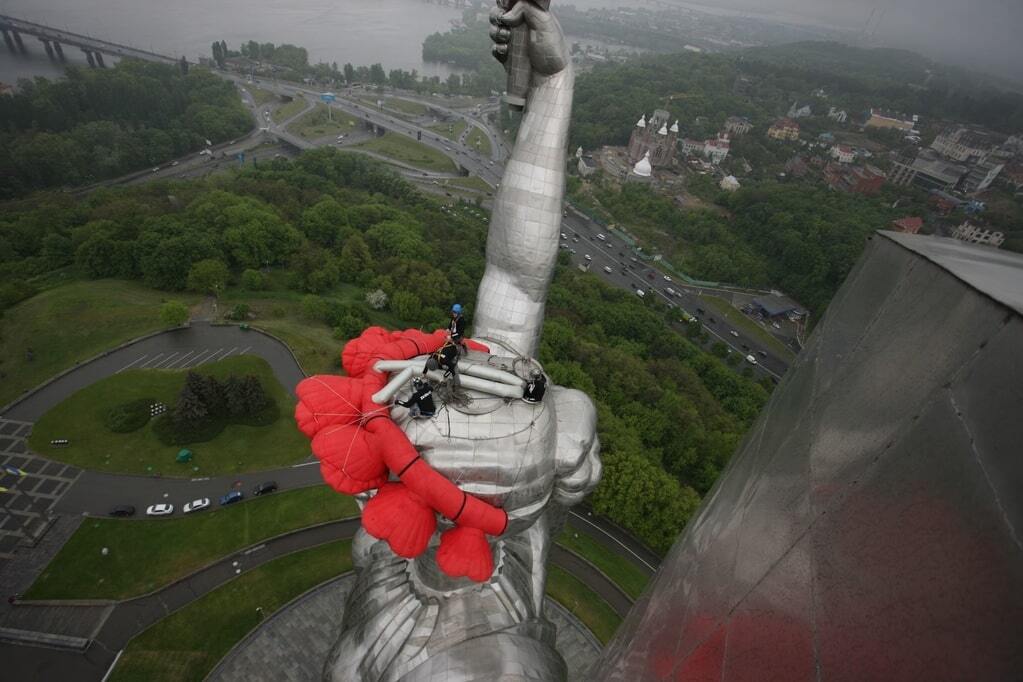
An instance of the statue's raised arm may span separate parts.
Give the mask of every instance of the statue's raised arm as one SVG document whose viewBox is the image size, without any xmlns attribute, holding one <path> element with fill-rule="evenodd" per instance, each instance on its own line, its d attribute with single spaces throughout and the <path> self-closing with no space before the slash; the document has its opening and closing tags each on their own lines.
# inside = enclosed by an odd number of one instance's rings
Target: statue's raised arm
<svg viewBox="0 0 1023 682">
<path fill-rule="evenodd" d="M 491 15 L 494 56 L 507 63 L 512 29 L 522 26 L 528 27 L 528 57 L 531 76 L 525 110 L 515 145 L 494 201 L 487 246 L 487 267 L 479 288 L 475 324 L 477 335 L 501 340 L 526 358 L 536 354 L 543 321 L 545 300 L 557 256 L 565 181 L 566 157 L 574 80 L 568 49 L 558 21 L 552 14 L 527 0 L 519 0 L 508 12 L 495 8 Z"/>
</svg>

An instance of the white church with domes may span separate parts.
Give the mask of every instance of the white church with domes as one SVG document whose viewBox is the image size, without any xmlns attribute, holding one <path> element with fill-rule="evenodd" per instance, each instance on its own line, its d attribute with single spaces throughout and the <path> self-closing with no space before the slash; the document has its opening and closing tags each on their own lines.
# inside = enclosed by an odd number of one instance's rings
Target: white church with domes
<svg viewBox="0 0 1023 682">
<path fill-rule="evenodd" d="M 674 162 L 679 130 L 678 120 L 669 126 L 670 115 L 666 110 L 657 109 L 648 120 L 645 114 L 641 116 L 631 134 L 628 149 L 628 160 L 630 164 L 638 164 L 646 157 L 651 168 L 659 168 L 670 167 Z"/>
</svg>

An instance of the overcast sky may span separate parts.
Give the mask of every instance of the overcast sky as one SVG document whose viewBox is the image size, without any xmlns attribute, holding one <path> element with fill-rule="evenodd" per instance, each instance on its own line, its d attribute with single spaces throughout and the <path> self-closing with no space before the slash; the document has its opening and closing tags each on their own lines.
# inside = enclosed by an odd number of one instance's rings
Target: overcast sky
<svg viewBox="0 0 1023 682">
<path fill-rule="evenodd" d="M 875 39 L 883 45 L 909 48 L 939 60 L 985 70 L 1023 82 L 1023 0 L 694 0 L 703 4 L 747 10 L 758 13 L 775 12 L 787 19 L 803 16 L 809 20 L 857 30 L 865 26 L 872 9 L 876 8 L 871 26 L 878 24 Z"/>
</svg>

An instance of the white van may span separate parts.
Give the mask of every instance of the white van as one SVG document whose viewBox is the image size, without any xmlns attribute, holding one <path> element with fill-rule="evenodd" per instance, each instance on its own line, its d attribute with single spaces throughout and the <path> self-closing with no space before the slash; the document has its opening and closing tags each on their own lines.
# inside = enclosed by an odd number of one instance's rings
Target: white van
<svg viewBox="0 0 1023 682">
<path fill-rule="evenodd" d="M 746 361 L 752 365 L 757 365 L 758 363 L 756 359 L 753 355 L 747 355 L 745 359 L 746 359 Z"/>
<path fill-rule="evenodd" d="M 637 289 L 635 294 L 641 298 L 645 298 L 645 291 L 641 290 L 642 289 Z"/>
</svg>

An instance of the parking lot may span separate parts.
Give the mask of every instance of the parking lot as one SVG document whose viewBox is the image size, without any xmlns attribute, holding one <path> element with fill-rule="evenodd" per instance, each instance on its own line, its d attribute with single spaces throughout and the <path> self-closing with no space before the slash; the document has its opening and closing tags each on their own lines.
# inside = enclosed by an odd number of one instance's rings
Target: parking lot
<svg viewBox="0 0 1023 682">
<path fill-rule="evenodd" d="M 216 348 L 186 349 L 148 354 L 139 353 L 135 358 L 115 371 L 117 373 L 131 369 L 183 369 L 195 367 L 211 362 L 219 361 L 231 356 L 244 354 L 250 350 L 251 346 L 240 347 L 235 346 L 228 348 L 224 347 Z"/>
</svg>

